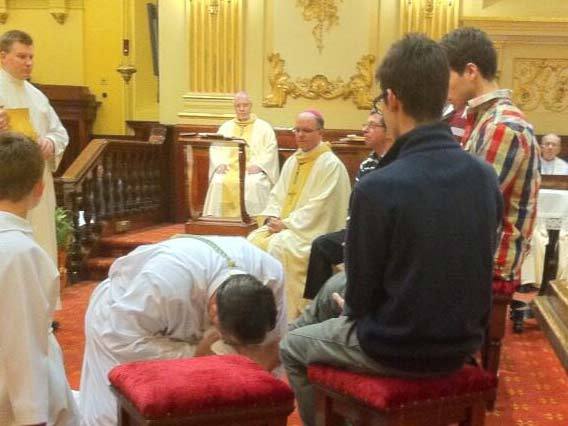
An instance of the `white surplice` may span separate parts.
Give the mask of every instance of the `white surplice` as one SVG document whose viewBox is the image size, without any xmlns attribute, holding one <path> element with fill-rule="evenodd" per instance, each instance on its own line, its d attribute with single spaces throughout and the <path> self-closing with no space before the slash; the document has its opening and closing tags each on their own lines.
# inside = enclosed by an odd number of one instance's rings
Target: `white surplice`
<svg viewBox="0 0 568 426">
<path fill-rule="evenodd" d="M 52 174 L 57 167 L 69 140 L 67 133 L 45 95 L 27 81 L 14 78 L 4 70 L 0 70 L 0 105 L 6 109 L 19 108 L 28 108 L 32 125 L 39 138 L 49 138 L 54 144 L 54 157 L 47 162 L 44 174 L 45 189 L 40 203 L 28 213 L 28 218 L 32 225 L 34 237 L 40 246 L 45 250 L 55 263 L 57 263 L 57 249 L 55 229 L 55 213 L 56 201 Z"/>
<path fill-rule="evenodd" d="M 285 269 L 288 312 L 290 321 L 298 316 L 304 304 L 303 295 L 312 240 L 323 234 L 336 231 L 345 227 L 346 218 L 351 187 L 347 171 L 342 161 L 331 151 L 322 154 L 316 159 L 295 208 L 283 222 L 287 229 L 270 236 L 267 251 L 281 262 Z M 292 155 L 284 164 L 280 177 L 270 194 L 268 204 L 260 216 L 270 216 L 279 217 L 297 168 L 296 156 Z M 265 225 L 250 233 L 249 240 L 253 240 L 268 231 Z"/>
<path fill-rule="evenodd" d="M 50 258 L 34 240 L 29 222 L 10 213 L 0 212 L 0 311 L 1 315 L 0 338 L 0 426 L 46 423 L 51 426 L 74 426 L 79 424 L 78 411 L 71 393 L 65 374 L 61 350 L 51 328 L 52 317 L 58 295 L 58 272 Z"/>
<path fill-rule="evenodd" d="M 258 215 L 266 206 L 270 190 L 277 181 L 279 173 L 278 150 L 277 143 L 274 131 L 270 124 L 263 120 L 256 118 L 252 125 L 251 134 L 247 141 L 247 167 L 251 165 L 257 165 L 263 172 L 253 174 L 245 173 L 245 206 L 248 213 L 253 216 Z M 223 197 L 223 186 L 227 184 L 225 174 L 215 173 L 218 165 L 229 164 L 235 161 L 235 157 L 230 154 L 236 149 L 211 146 L 209 153 L 210 164 L 209 169 L 209 186 L 204 205 L 203 215 L 220 217 L 224 215 L 222 209 Z M 218 133 L 227 137 L 239 137 L 240 130 L 234 119 L 221 124 Z M 231 184 L 238 189 L 238 179 Z M 238 163 L 234 166 L 238 169 Z"/>
<path fill-rule="evenodd" d="M 145 359 L 167 359 L 193 356 L 197 344 L 210 326 L 207 310 L 208 301 L 220 284 L 233 274 L 246 272 L 252 274 L 273 291 L 278 309 L 277 325 L 267 338 L 267 343 L 283 337 L 287 330 L 283 270 L 278 261 L 240 237 L 206 237 L 236 263 L 236 268 L 231 268 L 226 258 L 205 242 L 193 238 L 181 237 L 150 245 L 142 246 L 114 262 L 109 272 L 109 278 L 98 285 L 91 298 L 85 320 L 86 345 L 81 380 L 80 406 L 83 424 L 91 426 L 108 426 L 116 424 L 116 401 L 109 389 L 108 373 L 115 366 L 122 363 Z"/>
<path fill-rule="evenodd" d="M 541 175 L 568 175 L 568 163 L 560 158 L 556 157 L 552 160 L 548 161 L 541 157 Z"/>
</svg>

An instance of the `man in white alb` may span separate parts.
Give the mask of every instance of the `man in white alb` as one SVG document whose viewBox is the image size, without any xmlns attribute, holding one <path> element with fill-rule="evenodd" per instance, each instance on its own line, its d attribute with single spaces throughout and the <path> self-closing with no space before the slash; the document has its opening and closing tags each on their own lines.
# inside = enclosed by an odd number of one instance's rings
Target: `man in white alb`
<svg viewBox="0 0 568 426">
<path fill-rule="evenodd" d="M 122 363 L 145 359 L 167 359 L 198 356 L 208 354 L 213 343 L 228 343 L 240 353 L 254 359 L 271 371 L 279 364 L 277 344 L 286 332 L 287 326 L 282 267 L 277 260 L 239 237 L 209 237 L 182 235 L 160 243 L 142 246 L 115 261 L 109 272 L 109 277 L 99 285 L 92 295 L 85 319 L 86 345 L 82 372 L 80 405 L 83 424 L 90 426 L 108 426 L 116 424 L 116 401 L 110 390 L 107 375 L 114 366 Z M 212 327 L 218 328 L 220 334 L 205 332 Z"/>
<path fill-rule="evenodd" d="M 42 151 L 47 166 L 44 172 L 45 191 L 41 200 L 37 207 L 30 211 L 28 217 L 33 229 L 34 237 L 38 243 L 57 264 L 57 252 L 55 226 L 55 209 L 56 205 L 52 174 L 56 169 L 58 164 L 69 141 L 67 133 L 45 95 L 28 82 L 33 68 L 34 48 L 32 39 L 27 33 L 16 30 L 5 32 L 0 38 L 0 62 L 2 66 L 0 73 L 0 132 L 9 130 L 21 132 L 38 143 Z"/>
<path fill-rule="evenodd" d="M 226 137 L 235 137 L 243 139 L 247 142 L 246 153 L 245 196 L 245 206 L 249 215 L 256 216 L 264 209 L 267 203 L 269 193 L 278 178 L 279 170 L 277 142 L 274 131 L 269 123 L 251 114 L 252 104 L 250 97 L 244 92 L 239 92 L 234 96 L 235 119 L 227 121 L 219 128 L 218 133 Z M 204 206 L 204 216 L 228 217 L 240 217 L 240 201 L 238 152 L 237 148 L 210 146 L 209 186 Z"/>
</svg>

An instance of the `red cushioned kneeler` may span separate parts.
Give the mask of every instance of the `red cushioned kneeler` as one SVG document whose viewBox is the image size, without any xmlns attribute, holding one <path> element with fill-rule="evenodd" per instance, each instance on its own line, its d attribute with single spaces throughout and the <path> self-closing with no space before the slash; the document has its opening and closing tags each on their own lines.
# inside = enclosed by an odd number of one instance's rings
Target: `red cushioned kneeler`
<svg viewBox="0 0 568 426">
<path fill-rule="evenodd" d="M 119 418 L 118 425 L 223 425 L 227 424 L 285 426 L 288 416 L 294 409 L 294 398 L 290 387 L 284 382 L 275 378 L 255 363 L 244 357 L 236 355 L 226 355 L 174 360 L 158 360 L 134 362 L 117 366 L 108 374 L 113 392 L 117 395 Z"/>
<path fill-rule="evenodd" d="M 473 426 L 484 425 L 486 403 L 496 395 L 497 378 L 479 367 L 467 366 L 452 375 L 436 378 L 411 380 L 362 374 L 322 365 L 311 365 L 308 370 L 309 380 L 313 383 L 316 390 L 316 426 L 338 426 L 343 424 L 343 419 L 347 419 L 354 425 L 380 425 L 429 426 L 446 425 L 454 423 Z"/>
</svg>

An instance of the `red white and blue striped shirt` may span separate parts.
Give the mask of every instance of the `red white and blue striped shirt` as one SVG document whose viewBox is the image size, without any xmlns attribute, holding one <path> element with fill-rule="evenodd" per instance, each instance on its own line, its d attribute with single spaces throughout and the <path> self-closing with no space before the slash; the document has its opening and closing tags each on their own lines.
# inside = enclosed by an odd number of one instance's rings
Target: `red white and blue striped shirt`
<svg viewBox="0 0 568 426">
<path fill-rule="evenodd" d="M 494 278 L 498 280 L 511 281 L 519 281 L 521 263 L 528 249 L 528 244 L 534 227 L 537 205 L 537 195 L 540 185 L 539 162 L 540 155 L 537 141 L 532 127 L 526 120 L 524 114 L 512 103 L 510 90 L 500 89 L 475 98 L 468 102 L 467 123 L 463 138 L 465 150 L 483 159 L 494 166 L 498 176 L 504 201 L 504 215 L 500 240 L 495 256 Z"/>
</svg>

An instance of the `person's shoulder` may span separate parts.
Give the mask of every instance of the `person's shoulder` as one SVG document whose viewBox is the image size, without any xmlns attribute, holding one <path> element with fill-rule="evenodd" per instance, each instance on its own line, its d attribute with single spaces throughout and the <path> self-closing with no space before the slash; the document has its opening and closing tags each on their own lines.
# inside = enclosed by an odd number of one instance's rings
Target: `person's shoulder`
<svg viewBox="0 0 568 426">
<path fill-rule="evenodd" d="M 32 84 L 25 80 L 24 84 L 28 90 L 41 99 L 46 102 L 50 102 L 49 101 L 47 97 L 42 91 Z"/>
<path fill-rule="evenodd" d="M 486 122 L 486 126 L 491 128 L 498 129 L 502 131 L 508 131 L 513 135 L 517 135 L 532 136 L 534 139 L 534 130 L 531 124 L 527 120 L 525 115 L 510 99 L 505 99 L 500 101 L 495 105 L 494 112 Z"/>
<path fill-rule="evenodd" d="M 273 126 L 267 121 L 257 117 L 254 123 L 255 125 L 261 128 L 273 130 Z"/>
<path fill-rule="evenodd" d="M 25 264 L 34 268 L 41 267 L 45 264 L 52 263 L 51 259 L 47 254 L 37 243 L 34 239 L 23 233 L 17 231 L 3 233 L 0 243 L 0 257 L 3 264 Z"/>
</svg>

